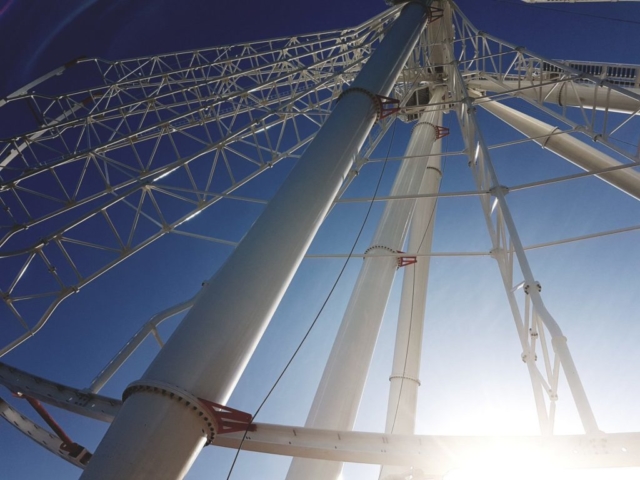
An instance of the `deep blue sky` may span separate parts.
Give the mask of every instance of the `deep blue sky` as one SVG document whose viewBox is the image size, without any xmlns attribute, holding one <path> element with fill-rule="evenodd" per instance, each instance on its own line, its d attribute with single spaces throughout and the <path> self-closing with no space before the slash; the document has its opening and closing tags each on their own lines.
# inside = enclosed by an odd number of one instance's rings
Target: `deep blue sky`
<svg viewBox="0 0 640 480">
<path fill-rule="evenodd" d="M 0 96 L 7 95 L 22 85 L 80 55 L 115 59 L 339 28 L 360 23 L 386 8 L 382 1 L 325 0 L 321 2 L 237 0 L 233 1 L 173 0 L 112 0 L 39 2 L 0 0 L 0 28 L 4 39 L 0 46 Z M 213 253 L 209 246 L 171 237 L 143 251 L 126 266 L 109 273 L 58 309 L 46 331 L 3 359 L 19 367 L 76 386 L 86 386 L 103 364 L 152 313 L 190 296 L 228 252 Z M 516 2 L 465 0 L 458 3 L 476 27 L 552 58 L 640 63 L 637 42 L 640 24 L 617 22 L 535 7 Z M 574 281 L 591 277 L 604 278 L 613 288 L 608 298 L 627 315 L 625 323 L 616 327 L 626 331 L 625 345 L 630 352 L 638 332 L 633 322 L 631 291 L 637 284 L 634 274 L 637 257 L 613 256 L 633 243 L 623 240 L 617 243 L 584 247 L 584 251 L 566 247 L 550 259 L 538 254 L 549 301 L 564 313 L 579 310 L 587 328 L 574 330 L 574 337 L 584 335 L 585 347 L 577 353 L 586 363 L 596 350 L 598 355 L 615 354 L 619 344 L 597 345 L 606 332 L 602 319 L 612 314 L 607 303 L 584 301 L 599 294 L 599 290 L 586 284 L 562 298 L 553 295 L 553 286 L 563 280 Z M 584 183 L 579 193 L 550 189 L 522 233 L 530 243 L 588 230 L 638 223 L 639 210 L 625 197 L 598 190 L 598 197 L 590 196 L 591 183 Z M 494 263 L 490 259 L 434 262 L 434 277 L 445 279 L 457 272 L 463 280 L 431 291 L 437 317 L 451 321 L 449 329 L 437 324 L 431 334 L 439 340 L 453 329 L 460 338 L 488 333 L 486 328 L 470 329 L 454 321 L 478 310 L 479 297 L 462 293 L 489 281 L 498 286 Z M 319 274 L 305 261 L 291 293 L 285 297 L 282 313 L 301 321 L 267 332 L 266 344 L 273 338 L 295 347 L 341 265 L 334 261 Z M 80 473 L 38 448 L 4 423 L 0 423 L 0 478 L 76 478 Z M 438 223 L 446 233 L 435 245 L 442 250 L 463 250 L 470 238 L 476 248 L 487 247 L 480 215 L 466 230 L 458 219 L 461 211 L 479 212 L 475 198 L 440 204 Z M 252 410 L 287 358 L 289 351 L 275 352 L 261 344 L 262 366 L 250 368 L 238 389 L 247 392 L 265 376 L 256 393 L 234 397 L 232 406 Z M 277 392 L 262 421 L 301 423 L 314 390 L 299 391 L 294 381 Z M 316 342 L 293 368 L 292 376 L 311 370 L 316 377 L 321 371 L 320 357 L 327 354 L 340 314 L 328 321 L 311 340 Z M 611 17 L 640 22 L 640 5 L 629 3 L 553 6 L 558 10 Z M 490 413 L 500 409 L 513 421 L 521 412 L 502 397 L 496 405 L 491 389 L 497 385 L 493 379 L 486 384 L 456 377 L 453 382 L 460 392 L 481 390 L 481 403 Z M 93 448 L 106 427 L 56 411 L 72 436 Z M 266 459 L 257 472 L 250 469 L 255 456 L 241 457 L 237 478 L 278 479 L 287 459 Z M 207 453 L 188 477 L 193 480 L 225 478 L 212 462 L 228 468 L 229 453 Z M 124 385 L 141 373 L 156 349 L 149 344 L 105 393 L 118 397 Z M 591 387 L 625 394 L 625 386 L 600 384 L 617 362 L 633 362 L 637 357 L 629 356 L 588 371 L 585 382 Z M 465 433 L 464 425 L 446 425 L 459 411 L 450 415 L 424 414 L 429 431 Z M 501 332 L 492 323 L 487 330 L 501 341 L 513 343 L 513 367 L 526 387 L 526 374 L 517 361 L 516 335 L 511 331 Z M 489 357 L 489 368 L 500 369 L 503 356 L 479 347 L 468 354 Z M 328 227 L 358 223 L 363 209 L 353 208 Z M 640 431 L 638 417 L 610 419 L 610 430 L 621 430 L 626 421 Z M 525 170 L 536 149 L 519 151 L 514 157 Z M 567 231 L 543 231 L 540 226 L 550 222 L 571 224 Z M 596 396 L 599 410 L 611 409 L 612 393 Z M 454 393 L 442 393 L 438 406 L 461 402 Z M 437 382 L 450 375 L 447 369 L 435 367 L 430 379 Z M 338 313 L 348 297 L 339 291 L 332 307 Z M 516 206 L 537 200 L 524 194 L 512 197 Z M 452 178 L 467 165 L 462 161 L 449 167 Z M 485 293 L 494 301 L 504 301 L 498 288 Z M 489 425 L 464 418 L 479 433 Z M 362 422 L 361 428 L 379 428 L 381 416 L 369 423 Z M 374 360 L 379 368 L 388 368 L 384 354 Z M 353 280 L 359 264 L 352 264 L 346 278 Z M 467 359 L 454 360 L 454 366 L 464 371 Z M 565 273 L 568 260 L 575 260 L 571 277 Z M 585 256 L 602 260 L 591 264 L 582 263 Z M 286 394 L 303 398 L 296 406 Z M 609 262 L 615 266 L 616 275 L 603 267 Z M 307 285 L 305 300 L 295 297 Z M 460 184 L 445 184 L 443 188 L 461 189 Z M 494 314 L 485 306 L 477 314 Z M 10 121 L 0 115 L 0 135 L 4 122 Z M 511 322 L 504 311 L 498 319 Z M 452 138 L 451 149 L 462 148 Z M 329 227 L 320 233 L 331 238 Z M 514 433 L 503 425 L 498 431 Z M 365 408 L 380 407 L 382 400 Z M 388 324 L 383 333 L 393 333 Z M 349 248 L 346 240 L 339 250 Z"/>
<path fill-rule="evenodd" d="M 97 0 L 48 2 L 46 10 L 41 3 L 16 0 L 3 0 L 0 10 L 0 24 L 6 36 L 0 47 L 3 70 L 0 80 L 0 95 L 6 94 L 46 72 L 78 56 L 99 56 L 114 59 L 275 37 L 350 26 L 361 22 L 386 8 L 382 1 L 344 1 L 334 0 L 301 3 L 293 0 L 270 2 L 250 0 L 224 0 L 213 3 L 199 0 L 141 2 L 134 0 L 117 0 L 110 2 Z M 559 58 L 599 59 L 613 62 L 627 60 L 639 25 L 601 20 L 596 18 L 563 13 L 521 3 L 516 0 L 502 1 L 493 0 L 479 1 L 464 0 L 458 3 L 477 27 L 517 43 Z M 637 5 L 622 2 L 621 4 L 569 5 L 554 6 L 555 9 L 639 21 Z M 598 42 L 583 42 L 584 35 L 598 38 Z"/>
</svg>

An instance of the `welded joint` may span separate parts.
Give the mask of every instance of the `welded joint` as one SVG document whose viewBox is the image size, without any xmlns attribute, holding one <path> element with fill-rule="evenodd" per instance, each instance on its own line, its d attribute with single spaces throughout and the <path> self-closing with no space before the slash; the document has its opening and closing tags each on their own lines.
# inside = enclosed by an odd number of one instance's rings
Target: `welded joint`
<svg viewBox="0 0 640 480">
<path fill-rule="evenodd" d="M 395 254 L 399 253 L 398 251 L 390 247 L 389 247 L 382 245 L 372 245 L 365 250 L 364 254 L 366 255 L 372 251 L 377 250 L 382 250 Z"/>
<path fill-rule="evenodd" d="M 525 284 L 524 286 L 524 290 L 525 294 L 529 295 L 531 286 L 530 284 Z M 541 292 L 541 285 L 540 283 L 536 281 L 534 285 L 534 287 L 536 287 L 538 292 Z"/>
<path fill-rule="evenodd" d="M 397 268 L 400 268 L 417 263 L 417 256 L 397 256 Z M 373 245 L 365 250 L 364 254 L 366 255 L 373 251 L 377 250 L 381 250 L 395 254 L 401 254 L 406 253 L 399 250 L 396 250 L 390 247 L 385 246 L 381 245 Z"/>
<path fill-rule="evenodd" d="M 179 387 L 162 382 L 152 381 L 139 381 L 131 383 L 124 391 L 122 397 L 124 403 L 130 397 L 135 394 L 151 394 L 160 395 L 168 399 L 176 402 L 193 413 L 202 423 L 202 431 L 207 438 L 206 446 L 211 444 L 215 436 L 216 428 L 214 420 L 208 412 L 208 409 L 193 395 Z"/>
<path fill-rule="evenodd" d="M 431 166 L 427 166 L 426 169 L 427 170 L 433 170 L 438 173 L 441 178 L 443 174 L 442 170 L 436 167 Z"/>
<path fill-rule="evenodd" d="M 356 92 L 365 94 L 373 103 L 376 113 L 376 122 L 400 111 L 400 101 L 396 99 L 373 93 L 366 89 L 359 87 L 350 87 L 342 92 L 337 99 L 337 103 L 347 94 Z"/>
<path fill-rule="evenodd" d="M 446 127 L 435 125 L 429 122 L 418 122 L 414 125 L 413 129 L 414 129 L 421 125 L 425 125 L 430 126 L 435 130 L 436 134 L 436 140 L 438 140 L 447 136 L 450 134 L 450 129 Z"/>
<path fill-rule="evenodd" d="M 418 263 L 417 262 L 417 256 L 402 256 L 397 258 L 397 267 L 398 269 L 404 267 Z M 397 253 L 404 253 L 406 252 L 399 251 L 398 249 Z"/>
<path fill-rule="evenodd" d="M 213 442 L 216 434 L 222 434 L 240 431 L 254 431 L 256 426 L 252 424 L 252 415 L 248 413 L 200 398 L 177 386 L 154 380 L 132 382 L 123 393 L 123 402 L 132 395 L 143 393 L 160 395 L 181 404 L 200 420 L 203 432 L 207 438 L 206 446 Z"/>
<path fill-rule="evenodd" d="M 216 434 L 222 434 L 231 433 L 240 431 L 247 432 L 256 430 L 256 425 L 252 423 L 253 418 L 251 414 L 220 404 L 199 398 L 214 418 L 216 422 Z"/>
<path fill-rule="evenodd" d="M 559 129 L 558 127 L 554 127 L 552 131 L 549 134 L 544 141 L 541 146 L 542 148 L 546 148 L 547 143 L 548 143 L 551 138 Z"/>
<path fill-rule="evenodd" d="M 498 185 L 493 187 L 489 189 L 490 196 L 497 197 L 499 193 L 500 194 L 505 197 L 509 192 L 509 188 L 506 186 L 502 185 Z"/>
<path fill-rule="evenodd" d="M 414 382 L 419 386 L 421 386 L 421 384 L 420 380 L 416 378 L 403 375 L 392 375 L 389 377 L 389 381 L 393 380 L 394 379 L 408 380 Z"/>
<path fill-rule="evenodd" d="M 75 459 L 83 465 L 87 465 L 92 457 L 92 453 L 88 451 L 85 447 L 73 441 L 38 400 L 21 392 L 14 392 L 13 395 L 18 398 L 22 398 L 28 402 L 38 414 L 56 434 L 62 442 L 59 447 L 62 452 Z"/>
</svg>

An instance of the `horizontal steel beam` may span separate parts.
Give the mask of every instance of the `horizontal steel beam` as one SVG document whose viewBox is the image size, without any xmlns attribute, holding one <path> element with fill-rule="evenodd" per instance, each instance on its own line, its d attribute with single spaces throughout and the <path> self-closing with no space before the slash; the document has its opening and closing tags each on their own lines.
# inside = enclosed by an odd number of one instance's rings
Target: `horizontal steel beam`
<svg viewBox="0 0 640 480">
<path fill-rule="evenodd" d="M 87 392 L 50 381 L 9 366 L 0 362 L 0 385 L 3 385 L 13 393 L 23 393 L 42 402 L 88 417 L 107 422 L 111 422 L 122 403 L 121 401 Z"/>
<path fill-rule="evenodd" d="M 67 446 L 64 441 L 57 436 L 47 431 L 13 408 L 0 397 L 0 417 L 4 418 L 7 422 L 16 428 L 22 433 L 26 435 L 41 446 L 48 450 L 55 455 L 82 469 L 86 468 L 84 463 L 92 455 L 84 449 L 74 457 L 65 450 Z"/>
<path fill-rule="evenodd" d="M 251 451 L 291 456 L 347 462 L 408 466 L 421 469 L 425 475 L 441 476 L 454 469 L 486 467 L 504 464 L 505 458 L 526 465 L 534 463 L 541 467 L 568 469 L 634 467 L 640 466 L 640 433 L 604 434 L 600 436 L 573 435 L 569 436 L 504 437 L 420 436 L 391 435 L 382 433 L 346 432 L 264 424 L 256 424 L 256 431 L 249 432 L 241 443 L 243 432 L 216 437 L 214 445 Z"/>
<path fill-rule="evenodd" d="M 243 432 L 218 435 L 212 443 L 216 446 L 289 456 L 345 462 L 411 466 L 422 469 L 428 475 L 442 476 L 452 469 L 476 467 L 502 463 L 506 457 L 528 463 L 534 460 L 541 465 L 553 468 L 595 468 L 640 467 L 640 433 L 621 433 L 594 435 L 542 436 L 526 437 L 399 435 L 363 432 L 347 432 L 278 425 L 255 423 L 256 431 L 248 432 L 243 442 Z M 35 376 L 0 363 L 0 383 L 13 391 L 22 391 L 44 402 L 84 416 L 110 422 L 122 404 L 120 400 L 91 394 Z M 37 431 L 51 439 L 52 435 L 36 426 L 32 428 L 26 423 L 20 428 L 22 422 L 31 422 L 2 401 L 0 415 L 15 426 L 14 420 L 18 421 L 18 429 L 24 433 Z"/>
</svg>

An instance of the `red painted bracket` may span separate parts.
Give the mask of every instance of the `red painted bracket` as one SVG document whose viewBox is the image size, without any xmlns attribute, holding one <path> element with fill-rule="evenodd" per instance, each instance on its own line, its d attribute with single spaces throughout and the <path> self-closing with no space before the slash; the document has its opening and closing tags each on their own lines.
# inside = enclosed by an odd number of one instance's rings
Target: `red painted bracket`
<svg viewBox="0 0 640 480">
<path fill-rule="evenodd" d="M 397 261 L 397 265 L 399 269 L 400 268 L 417 263 L 417 257 L 415 256 L 407 256 L 405 257 L 398 257 Z M 398 251 L 398 253 L 403 253 L 405 252 Z"/>
<path fill-rule="evenodd" d="M 440 139 L 449 135 L 450 133 L 450 129 L 446 127 L 439 126 L 435 126 L 436 132 L 436 140 Z"/>
<path fill-rule="evenodd" d="M 223 434 L 236 432 L 255 431 L 256 427 L 252 422 L 253 418 L 251 414 L 200 398 L 198 398 L 211 414 L 216 424 L 216 434 Z"/>
<path fill-rule="evenodd" d="M 396 99 L 380 95 L 376 95 L 377 100 L 378 99 L 380 107 L 379 119 L 381 119 L 394 114 L 400 111 L 400 101 Z"/>
<path fill-rule="evenodd" d="M 83 464 L 86 465 L 92 457 L 92 454 L 86 450 L 83 446 L 72 441 L 66 433 L 38 400 L 22 393 L 18 392 L 12 394 L 18 398 L 24 398 L 63 442 L 60 447 L 60 449 L 68 453 L 71 457 L 76 458 Z"/>
<path fill-rule="evenodd" d="M 444 16 L 444 11 L 442 8 L 432 7 L 433 6 L 429 7 L 428 19 L 428 23 L 432 23 L 440 19 Z"/>
</svg>

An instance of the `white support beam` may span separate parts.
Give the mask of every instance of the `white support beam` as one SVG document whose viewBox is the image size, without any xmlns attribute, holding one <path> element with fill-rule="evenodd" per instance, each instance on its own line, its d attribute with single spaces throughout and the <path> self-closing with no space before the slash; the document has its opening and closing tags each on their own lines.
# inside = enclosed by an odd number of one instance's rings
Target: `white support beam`
<svg viewBox="0 0 640 480">
<path fill-rule="evenodd" d="M 198 407 L 202 399 L 224 405 L 228 400 L 270 321 L 272 316 L 350 169 L 354 159 L 375 122 L 380 105 L 377 95 L 388 96 L 427 21 L 429 1 L 408 3 L 353 83 L 340 100 L 281 188 L 229 258 L 202 290 L 190 311 L 140 380 L 126 392 L 128 396 L 81 478 L 85 480 L 132 480 L 136 478 L 153 478 L 157 480 L 178 480 L 185 476 L 201 450 L 218 428 L 215 421 Z"/>
<path fill-rule="evenodd" d="M 475 102 L 492 114 L 528 137 L 533 138 L 535 142 L 586 171 L 595 171 L 623 166 L 623 164 L 593 147 L 569 135 L 552 135 L 558 128 L 548 124 L 500 103 L 483 99 L 479 99 Z M 622 191 L 637 199 L 640 199 L 640 173 L 632 169 L 628 168 L 613 171 L 597 175 L 598 177 Z"/>
<path fill-rule="evenodd" d="M 74 413 L 105 422 L 111 422 L 122 405 L 122 401 L 84 391 L 39 377 L 0 362 L 0 385 L 3 385 L 13 393 L 22 393 L 43 402 Z"/>
<path fill-rule="evenodd" d="M 388 201 L 368 251 L 375 256 L 365 258 L 313 402 L 305 425 L 309 427 L 348 430 L 353 428 L 381 323 L 398 265 L 398 258 L 386 254 L 395 253 L 402 249 L 415 206 L 416 199 Z M 403 161 L 392 188 L 391 195 L 404 195 L 418 193 L 431 157 L 420 157 L 422 153 L 429 154 L 437 136 L 437 120 L 440 107 L 432 107 L 423 113 L 415 127 L 406 150 L 407 160 Z M 321 480 L 338 478 L 343 464 L 294 459 L 286 480 Z M 432 103 L 440 103 L 445 89 L 437 88 L 432 93 Z"/>
<path fill-rule="evenodd" d="M 479 189 L 483 190 L 490 189 L 496 201 L 495 206 L 499 208 L 500 224 L 504 225 L 504 232 L 496 232 L 491 216 L 492 212 L 486 212 L 487 198 L 482 199 L 488 228 L 495 248 L 497 243 L 496 237 L 503 237 L 502 248 L 506 247 L 506 236 L 508 235 L 509 247 L 518 262 L 524 281 L 524 290 L 530 298 L 532 305 L 540 319 L 549 332 L 554 352 L 559 358 L 572 394 L 573 399 L 584 429 L 587 434 L 596 434 L 600 432 L 581 380 L 561 328 L 545 306 L 540 293 L 541 289 L 540 285 L 535 279 L 505 198 L 507 191 L 500 183 L 492 162 L 488 148 L 478 124 L 476 113 L 476 107 L 460 72 L 456 69 L 456 78 L 452 79 L 453 93 L 464 100 L 464 105 L 458 111 L 458 118 L 468 151 L 471 166 Z M 548 421 L 540 417 L 541 426 Z M 534 385 L 534 394 L 537 390 L 533 377 Z M 544 425 L 542 431 L 546 433 Z"/>
<path fill-rule="evenodd" d="M 254 423 L 255 428 L 242 442 L 243 432 L 220 435 L 214 439 L 213 445 L 229 448 L 322 460 L 415 467 L 434 475 L 441 475 L 455 468 L 467 468 L 502 461 L 505 455 L 528 462 L 535 455 L 549 466 L 568 468 L 613 467 L 640 467 L 640 433 L 631 433 L 561 436 L 508 437 L 403 435 L 395 434 L 325 430 L 291 426 Z M 0 380 L 10 390 L 27 392 L 30 396 L 72 412 L 85 416 L 111 422 L 123 404 L 119 400 L 95 395 L 87 396 L 82 391 L 46 380 L 0 363 Z M 31 438 L 51 450 L 50 446 L 44 445 L 41 441 L 56 440 L 55 436 L 43 430 L 7 404 L 0 401 L 0 415 L 26 435 L 36 432 Z M 105 409 L 101 416 L 96 416 L 96 407 Z"/>
<path fill-rule="evenodd" d="M 84 469 L 87 460 L 92 455 L 84 449 L 80 455 L 74 457 L 64 450 L 65 442 L 57 436 L 43 428 L 13 408 L 0 397 L 0 417 L 4 418 L 7 422 L 38 444 L 60 458 L 79 468 Z"/>
<path fill-rule="evenodd" d="M 405 265 L 404 270 L 392 369 L 390 379 L 390 386 L 385 433 L 411 435 L 415 433 L 415 427 L 418 393 L 420 382 L 420 370 L 430 258 L 434 227 L 437 199 L 428 197 L 417 200 L 411 223 L 407 251 L 425 255 L 424 257 L 415 257 L 416 263 Z M 440 158 L 431 156 L 418 193 L 438 194 L 442 177 L 442 168 Z M 398 478 L 406 472 L 406 467 L 401 468 L 385 465 L 381 471 L 380 478 Z M 441 152 L 441 142 L 435 142 L 432 148 L 431 154 Z M 438 112 L 436 121 L 438 125 L 442 124 L 442 112 Z"/>
<path fill-rule="evenodd" d="M 505 459 L 521 466 L 534 464 L 540 467 L 575 469 L 581 468 L 634 467 L 640 466 L 640 433 L 603 434 L 598 436 L 575 435 L 571 436 L 529 437 L 481 437 L 391 435 L 379 433 L 336 431 L 264 424 L 257 424 L 257 430 L 249 433 L 242 444 L 243 450 L 331 461 L 392 465 L 412 467 L 437 478 L 454 469 L 471 468 L 489 468 L 496 465 L 504 465 Z M 213 444 L 236 449 L 241 445 L 242 432 L 217 437 Z"/>
<path fill-rule="evenodd" d="M 576 107 L 593 108 L 597 110 L 637 115 L 640 109 L 640 101 L 633 97 L 625 95 L 619 91 L 589 84 L 576 84 L 568 81 L 564 82 L 539 84 L 535 82 L 525 82 L 513 80 L 503 80 L 499 83 L 491 80 L 481 79 L 474 79 L 467 82 L 470 89 L 499 93 L 510 92 L 516 92 L 517 96 L 536 101 L 541 101 L 567 107 Z M 631 94 L 640 95 L 640 88 L 626 88 Z"/>
</svg>

